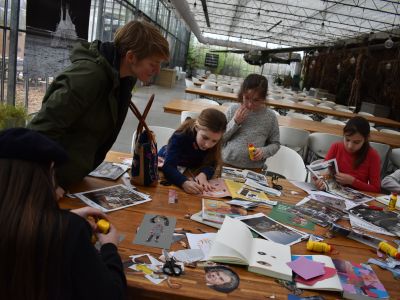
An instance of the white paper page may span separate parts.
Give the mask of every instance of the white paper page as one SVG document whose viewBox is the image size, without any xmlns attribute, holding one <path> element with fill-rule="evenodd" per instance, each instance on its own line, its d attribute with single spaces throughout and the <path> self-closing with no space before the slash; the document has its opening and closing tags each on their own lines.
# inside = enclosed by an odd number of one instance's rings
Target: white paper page
<svg viewBox="0 0 400 300">
<path fill-rule="evenodd" d="M 216 235 L 216 233 L 210 233 L 196 234 L 186 233 L 189 245 L 191 249 L 198 249 L 202 251 L 203 252 L 204 260 L 208 260 L 209 252 L 210 250 Z"/>
<path fill-rule="evenodd" d="M 242 258 L 246 258 L 247 262 L 251 252 L 251 245 L 253 237 L 249 228 L 245 224 L 238 220 L 226 216 L 220 230 L 218 232 L 215 241 L 224 245 L 228 248 L 232 249 L 239 253 Z M 209 256 L 216 255 L 220 256 L 213 248 Z"/>
<path fill-rule="evenodd" d="M 318 190 L 314 184 L 312 183 L 305 182 L 293 180 L 289 180 L 292 184 L 310 194 L 313 192 L 318 191 Z"/>
<path fill-rule="evenodd" d="M 283 245 L 269 241 L 257 238 L 254 238 L 252 244 L 252 250 L 251 255 L 249 261 L 249 265 L 254 267 L 266 269 L 278 274 L 284 274 L 290 277 L 292 276 L 292 270 L 286 263 L 291 261 L 291 253 L 290 246 Z M 259 262 L 264 262 L 268 264 L 266 264 L 258 263 Z"/>
</svg>

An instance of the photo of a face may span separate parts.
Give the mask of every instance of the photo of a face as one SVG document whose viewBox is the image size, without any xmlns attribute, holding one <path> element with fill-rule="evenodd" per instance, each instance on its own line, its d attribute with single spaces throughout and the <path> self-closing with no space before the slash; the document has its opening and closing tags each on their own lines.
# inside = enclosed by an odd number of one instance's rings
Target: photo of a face
<svg viewBox="0 0 400 300">
<path fill-rule="evenodd" d="M 207 286 L 217 291 L 225 293 L 229 293 L 236 289 L 239 285 L 239 278 L 237 274 L 231 269 L 227 267 L 216 265 L 218 266 L 205 267 L 205 277 Z"/>
</svg>

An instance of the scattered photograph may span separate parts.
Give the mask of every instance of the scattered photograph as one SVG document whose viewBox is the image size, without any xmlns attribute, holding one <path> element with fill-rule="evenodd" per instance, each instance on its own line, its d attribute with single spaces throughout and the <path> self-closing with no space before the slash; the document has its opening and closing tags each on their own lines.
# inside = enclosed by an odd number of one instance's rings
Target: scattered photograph
<svg viewBox="0 0 400 300">
<path fill-rule="evenodd" d="M 242 216 L 247 215 L 246 209 L 237 206 L 233 206 L 223 201 L 219 200 L 206 199 L 202 199 L 202 216 L 203 220 L 205 220 L 222 224 L 225 218 L 225 216 L 229 216 L 234 218 L 238 216 Z"/>
<path fill-rule="evenodd" d="M 396 235 L 396 236 L 400 236 L 400 216 L 398 213 L 391 211 L 381 211 L 369 209 L 367 206 L 358 206 L 349 210 L 349 213 L 359 218 L 382 228 Z"/>
<path fill-rule="evenodd" d="M 219 265 L 214 266 L 208 266 L 204 268 L 205 272 L 205 277 L 207 286 L 219 292 L 229 293 L 236 289 L 239 285 L 240 280 L 238 274 L 230 268 L 225 266 Z"/>
<path fill-rule="evenodd" d="M 89 176 L 107 179 L 111 180 L 115 180 L 117 179 L 124 173 L 129 169 L 129 167 L 123 164 L 114 163 L 108 162 L 102 162 L 95 170 L 90 173 L 89 172 Z"/>
<path fill-rule="evenodd" d="M 105 212 L 115 211 L 116 210 L 150 201 L 152 199 L 147 195 L 130 189 L 124 185 L 121 184 L 112 186 L 80 193 L 77 193 L 76 196 L 88 205 L 99 209 Z"/>
<path fill-rule="evenodd" d="M 139 227 L 139 229 L 136 235 L 133 243 L 136 244 L 143 245 L 165 249 L 169 249 L 172 243 L 173 239 L 173 235 L 176 223 L 176 218 L 168 216 L 155 214 L 145 214 L 145 215 Z"/>
<path fill-rule="evenodd" d="M 292 245 L 308 237 L 308 234 L 295 229 L 284 225 L 268 217 L 261 213 L 256 214 L 237 218 L 243 222 L 251 229 L 260 235 L 268 240 L 281 244 L 286 245 Z"/>
<path fill-rule="evenodd" d="M 347 214 L 343 211 L 332 207 L 326 203 L 313 199 L 307 197 L 295 205 L 293 208 L 293 213 L 303 216 L 307 218 L 311 221 L 323 227 L 327 227 L 330 223 L 335 222 Z"/>
</svg>

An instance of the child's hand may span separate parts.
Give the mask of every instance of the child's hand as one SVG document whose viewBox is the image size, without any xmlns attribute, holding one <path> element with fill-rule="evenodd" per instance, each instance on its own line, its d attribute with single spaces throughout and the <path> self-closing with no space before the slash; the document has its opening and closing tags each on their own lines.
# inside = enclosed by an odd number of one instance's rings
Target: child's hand
<svg viewBox="0 0 400 300">
<path fill-rule="evenodd" d="M 354 177 L 348 174 L 342 173 L 337 173 L 335 176 L 336 181 L 340 184 L 343 185 L 352 185 L 355 179 Z"/>
<path fill-rule="evenodd" d="M 259 161 L 263 159 L 263 152 L 261 148 L 255 148 L 254 152 L 253 161 Z"/>
<path fill-rule="evenodd" d="M 312 181 L 318 190 L 326 190 L 326 187 L 323 180 L 321 179 L 316 178 L 318 177 L 312 176 Z"/>
<path fill-rule="evenodd" d="M 199 173 L 195 178 L 196 182 L 202 186 L 204 190 L 204 191 L 208 192 L 214 190 L 214 187 L 208 182 L 207 177 L 204 173 Z"/>
<path fill-rule="evenodd" d="M 241 105 L 236 111 L 234 115 L 234 119 L 235 123 L 239 125 L 247 118 L 249 111 L 244 105 Z"/>
<path fill-rule="evenodd" d="M 182 187 L 184 190 L 186 192 L 190 194 L 201 194 L 203 191 L 203 187 L 199 184 L 197 182 L 190 180 L 188 180 L 183 183 Z"/>
<path fill-rule="evenodd" d="M 115 227 L 111 224 L 110 225 L 109 233 L 105 234 L 97 232 L 95 233 L 101 245 L 108 244 L 106 243 L 111 243 L 115 245 L 116 246 L 118 246 L 119 240 L 119 236 L 117 231 Z"/>
</svg>

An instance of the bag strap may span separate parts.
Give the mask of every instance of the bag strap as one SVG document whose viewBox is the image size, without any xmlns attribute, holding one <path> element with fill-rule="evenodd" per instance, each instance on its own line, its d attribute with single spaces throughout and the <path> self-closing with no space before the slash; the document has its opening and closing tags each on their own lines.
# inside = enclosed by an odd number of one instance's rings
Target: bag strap
<svg viewBox="0 0 400 300">
<path fill-rule="evenodd" d="M 139 122 L 136 132 L 136 136 L 135 141 L 137 142 L 138 139 L 143 130 L 143 126 L 147 132 L 149 140 L 155 143 L 155 141 L 153 135 L 147 125 L 145 121 L 154 99 L 154 94 L 152 94 L 147 104 L 143 113 L 142 115 L 136 105 L 131 101 L 130 100 L 129 107 L 133 113 L 137 118 Z"/>
</svg>

